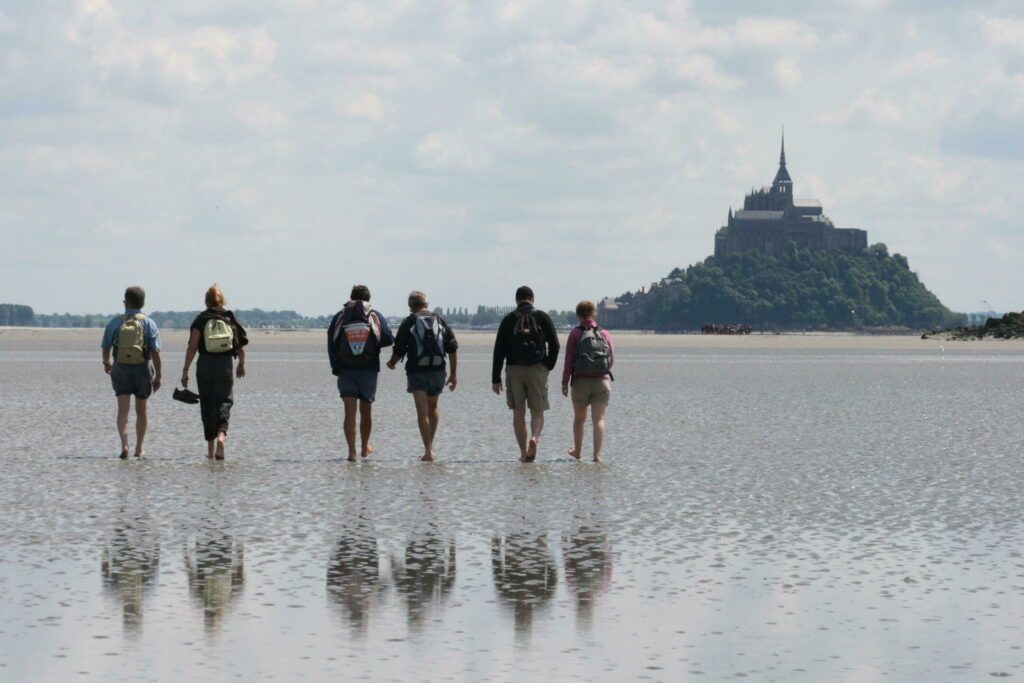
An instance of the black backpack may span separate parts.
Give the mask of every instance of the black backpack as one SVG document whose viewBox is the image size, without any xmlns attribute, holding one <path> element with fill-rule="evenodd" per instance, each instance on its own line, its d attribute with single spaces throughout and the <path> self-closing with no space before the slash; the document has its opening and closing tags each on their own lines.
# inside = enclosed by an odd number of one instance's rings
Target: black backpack
<svg viewBox="0 0 1024 683">
<path fill-rule="evenodd" d="M 540 363 L 546 359 L 546 351 L 544 333 L 533 311 L 517 312 L 512 331 L 512 341 L 509 355 L 519 364 L 530 365 Z"/>
<path fill-rule="evenodd" d="M 580 326 L 581 334 L 576 346 L 573 367 L 574 373 L 585 377 L 602 377 L 606 375 L 610 375 L 611 363 L 610 347 L 600 327 L 587 328 Z"/>
<path fill-rule="evenodd" d="M 376 315 L 368 305 L 361 301 L 347 303 L 335 325 L 334 338 L 339 360 L 343 367 L 352 368 L 366 368 L 379 358 L 381 330 Z"/>
</svg>

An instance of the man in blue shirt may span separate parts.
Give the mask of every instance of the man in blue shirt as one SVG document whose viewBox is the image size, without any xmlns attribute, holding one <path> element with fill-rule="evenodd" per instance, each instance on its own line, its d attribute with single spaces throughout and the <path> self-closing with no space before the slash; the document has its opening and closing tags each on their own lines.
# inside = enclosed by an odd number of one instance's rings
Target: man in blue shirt
<svg viewBox="0 0 1024 683">
<path fill-rule="evenodd" d="M 161 378 L 160 336 L 156 323 L 141 313 L 145 303 L 145 291 L 140 287 L 134 286 L 126 289 L 124 296 L 125 313 L 112 319 L 105 328 L 101 345 L 104 370 L 109 375 L 118 403 L 117 426 L 121 441 L 120 459 L 127 459 L 129 450 L 127 423 L 132 395 L 136 400 L 136 443 L 134 455 L 139 458 L 144 455 L 143 445 L 147 424 L 146 403 L 151 394 L 160 388 Z"/>
<path fill-rule="evenodd" d="M 385 318 L 370 307 L 370 290 L 364 285 L 356 285 L 351 289 L 350 300 L 334 317 L 328 328 L 328 354 L 333 375 L 337 376 L 337 386 L 344 405 L 344 432 L 348 448 L 348 461 L 356 461 L 356 413 L 358 408 L 362 458 L 366 458 L 374 450 L 369 441 L 372 428 L 372 407 L 375 397 L 380 368 L 379 354 L 382 349 L 393 344 L 394 339 Z"/>
</svg>

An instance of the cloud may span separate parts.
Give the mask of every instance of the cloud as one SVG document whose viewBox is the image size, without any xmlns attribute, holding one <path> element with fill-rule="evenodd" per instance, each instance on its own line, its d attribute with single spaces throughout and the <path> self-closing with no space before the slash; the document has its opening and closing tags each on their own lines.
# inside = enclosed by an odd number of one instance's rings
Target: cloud
<svg viewBox="0 0 1024 683">
<path fill-rule="evenodd" d="M 425 168 L 442 170 L 468 170 L 479 169 L 487 163 L 488 157 L 484 152 L 474 148 L 463 140 L 462 136 L 437 132 L 433 132 L 424 136 L 417 144 L 415 148 L 415 155 L 420 164 Z"/>
<path fill-rule="evenodd" d="M 267 102 L 255 100 L 240 105 L 236 110 L 236 115 L 246 126 L 255 131 L 264 133 L 287 126 L 287 118 L 285 114 Z"/>
<path fill-rule="evenodd" d="M 373 93 L 363 93 L 353 98 L 344 100 L 338 105 L 338 110 L 342 115 L 356 119 L 362 119 L 373 122 L 379 122 L 383 120 L 384 116 L 384 107 L 381 98 L 377 95 Z"/>
<path fill-rule="evenodd" d="M 772 70 L 772 74 L 777 84 L 785 90 L 795 90 L 803 81 L 803 73 L 798 63 L 793 58 L 780 58 L 774 64 Z"/>
<path fill-rule="evenodd" d="M 806 24 L 788 19 L 770 18 L 745 18 L 737 21 L 729 33 L 731 41 L 734 45 L 750 48 L 771 49 L 783 48 L 788 50 L 812 48 L 818 44 L 818 35 Z"/>
<path fill-rule="evenodd" d="M 819 123 L 858 126 L 879 126 L 888 127 L 901 125 L 905 119 L 903 111 L 894 101 L 883 95 L 879 95 L 874 88 L 868 88 L 857 100 L 847 107 L 835 111 L 821 113 L 816 117 Z"/>
<path fill-rule="evenodd" d="M 1024 119 L 1024 113 L 1019 113 L 1015 116 L 1005 112 L 986 110 L 973 115 L 965 119 L 951 122 L 941 131 L 940 140 L 942 146 L 945 150 L 959 154 L 1001 160 L 1024 160 Z"/>
<path fill-rule="evenodd" d="M 985 18 L 982 22 L 982 32 L 987 41 L 994 45 L 1005 47 L 1024 52 L 1024 19 Z"/>
<path fill-rule="evenodd" d="M 735 89 L 741 85 L 742 81 L 723 72 L 712 58 L 706 55 L 696 54 L 676 62 L 671 68 L 671 73 L 676 77 L 705 89 L 726 91 Z"/>
<path fill-rule="evenodd" d="M 930 71 L 944 67 L 949 63 L 948 59 L 929 49 L 921 51 L 898 60 L 888 69 L 885 75 L 892 79 L 902 79 L 915 77 Z"/>
</svg>

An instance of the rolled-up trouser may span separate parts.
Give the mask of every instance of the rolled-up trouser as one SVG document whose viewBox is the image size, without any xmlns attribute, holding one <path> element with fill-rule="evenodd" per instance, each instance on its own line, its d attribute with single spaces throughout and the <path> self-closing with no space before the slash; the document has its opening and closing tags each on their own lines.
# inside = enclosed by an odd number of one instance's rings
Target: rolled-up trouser
<svg viewBox="0 0 1024 683">
<path fill-rule="evenodd" d="M 218 432 L 227 432 L 231 408 L 233 404 L 233 363 L 231 354 L 216 355 L 212 354 L 200 354 L 197 364 L 197 385 L 205 439 L 209 441 L 217 438 Z"/>
</svg>

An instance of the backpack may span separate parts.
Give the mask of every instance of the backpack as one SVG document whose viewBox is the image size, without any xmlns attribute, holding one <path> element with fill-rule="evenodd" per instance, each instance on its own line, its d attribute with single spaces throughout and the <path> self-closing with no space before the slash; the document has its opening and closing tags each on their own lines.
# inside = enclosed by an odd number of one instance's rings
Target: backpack
<svg viewBox="0 0 1024 683">
<path fill-rule="evenodd" d="M 543 331 L 532 311 L 522 312 L 517 311 L 512 333 L 512 341 L 509 355 L 520 364 L 529 365 L 540 363 L 546 359 L 545 341 Z"/>
<path fill-rule="evenodd" d="M 114 356 L 115 362 L 125 365 L 139 365 L 146 362 L 148 353 L 145 338 L 145 332 L 142 322 L 146 316 L 142 314 L 127 314 L 122 317 L 122 322 L 116 334 L 114 348 Z"/>
<path fill-rule="evenodd" d="M 416 316 L 411 330 L 416 346 L 416 366 L 421 367 L 431 367 L 440 368 L 444 363 L 444 337 L 445 333 L 438 316 L 434 315 Z"/>
<path fill-rule="evenodd" d="M 363 301 L 352 301 L 345 305 L 337 322 L 334 332 L 334 341 L 342 367 L 357 368 L 367 367 L 379 358 L 381 330 L 377 314 Z"/>
<path fill-rule="evenodd" d="M 581 335 L 576 345 L 573 366 L 574 373 L 582 376 L 593 377 L 602 377 L 610 374 L 611 364 L 610 348 L 607 340 L 599 327 L 587 328 L 580 326 Z"/>
<path fill-rule="evenodd" d="M 205 349 L 209 353 L 217 354 L 231 352 L 234 350 L 235 336 L 233 327 L 226 318 L 218 317 L 211 317 L 206 323 L 204 327 L 203 336 Z"/>
</svg>

